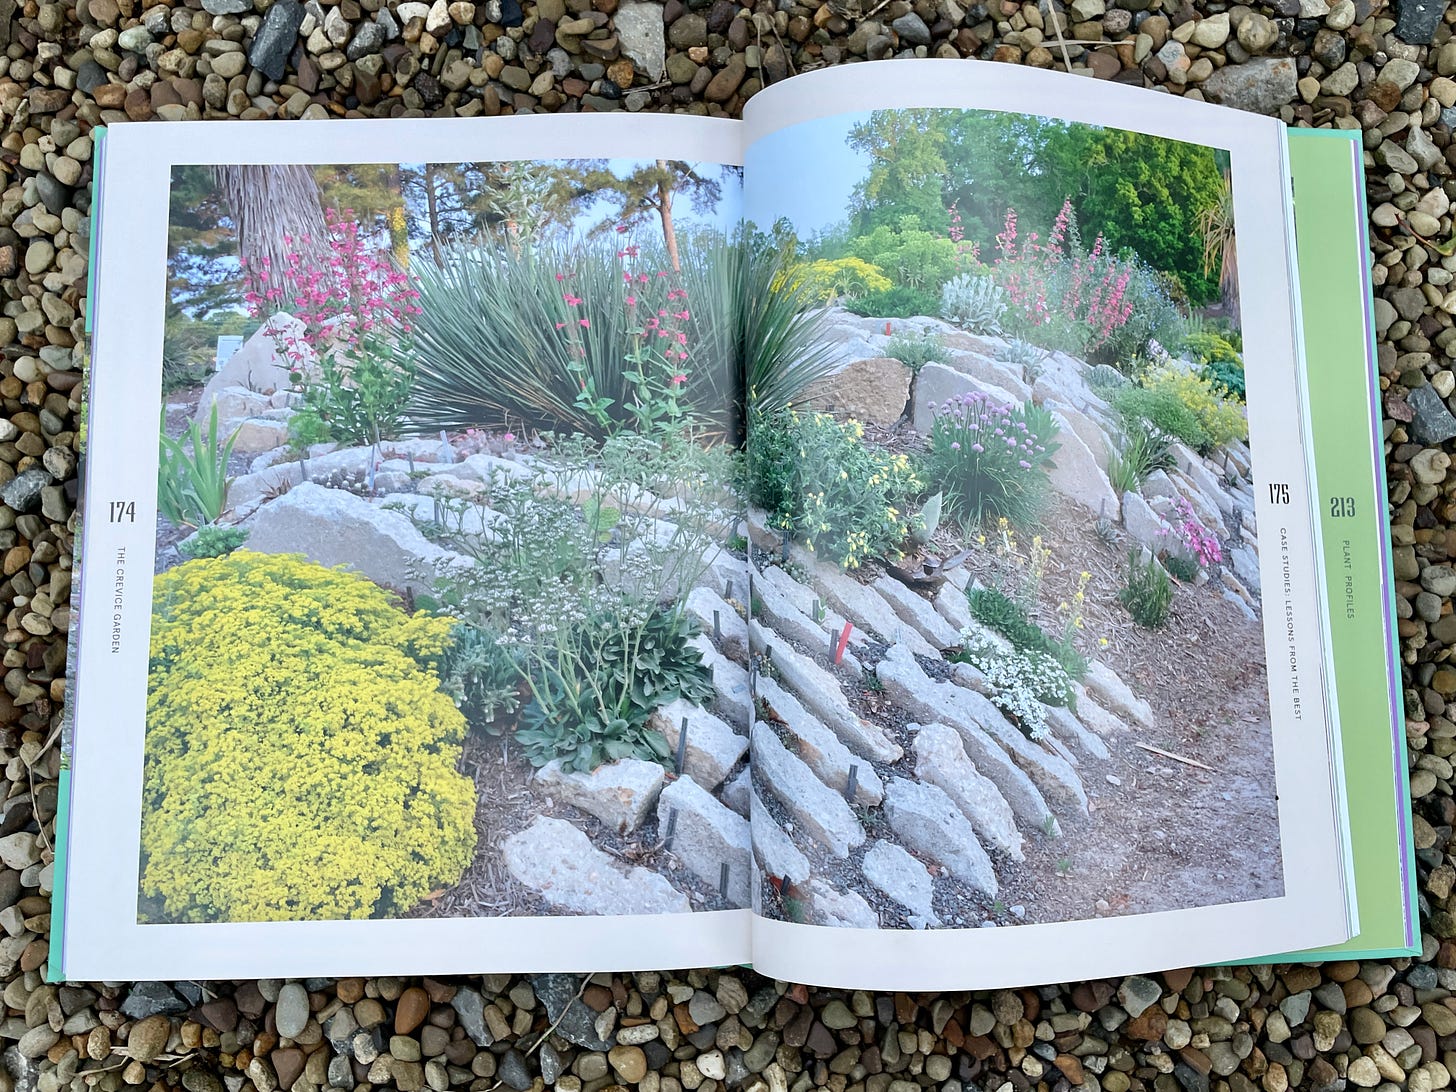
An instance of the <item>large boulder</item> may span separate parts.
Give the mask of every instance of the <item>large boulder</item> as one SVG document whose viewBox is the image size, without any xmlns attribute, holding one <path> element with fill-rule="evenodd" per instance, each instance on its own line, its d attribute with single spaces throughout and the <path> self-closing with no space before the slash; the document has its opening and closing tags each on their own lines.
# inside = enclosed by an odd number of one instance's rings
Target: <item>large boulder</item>
<svg viewBox="0 0 1456 1092">
<path fill-rule="evenodd" d="M 912 410 L 912 423 L 915 430 L 923 434 L 929 434 L 935 418 L 937 408 L 949 400 L 974 392 L 983 393 L 1001 402 L 1014 404 L 1019 401 L 1014 393 L 994 383 L 974 377 L 946 365 L 933 362 L 924 365 L 917 374 L 914 388 Z"/>
<path fill-rule="evenodd" d="M 251 519 L 248 548 L 265 553 L 299 553 L 324 566 L 347 565 L 382 586 L 419 592 L 431 590 L 429 572 L 436 563 L 464 559 L 426 540 L 404 514 L 376 507 L 355 494 L 306 482 L 293 487 L 283 497 L 263 505 Z"/>
<path fill-rule="evenodd" d="M 285 343 L 301 339 L 304 329 L 303 322 L 281 311 L 270 317 L 229 359 L 207 382 L 201 396 L 196 418 L 205 428 L 213 400 L 228 388 L 241 387 L 258 394 L 268 396 L 292 386 L 290 375 L 294 362 L 284 348 Z M 312 354 L 303 347 L 305 369 L 314 365 Z"/>
<path fill-rule="evenodd" d="M 876 356 L 854 361 L 836 373 L 817 380 L 806 387 L 797 402 L 800 408 L 826 411 L 841 417 L 851 417 L 866 423 L 887 426 L 892 425 L 902 417 L 909 398 L 912 371 L 903 363 L 891 357 Z"/>
<path fill-rule="evenodd" d="M 1031 396 L 1031 391 L 1024 381 L 1020 366 L 998 360 L 994 356 L 965 350 L 947 350 L 943 363 L 982 382 L 991 384 L 1010 393 L 1016 401 L 1027 401 Z"/>
<path fill-rule="evenodd" d="M 599 766 L 594 771 L 565 771 L 559 758 L 547 763 L 535 775 L 536 784 L 556 798 L 596 817 L 609 828 L 621 834 L 635 830 L 655 805 L 665 785 L 665 771 L 659 763 L 629 757 Z"/>
<path fill-rule="evenodd" d="M 1139 493 L 1128 491 L 1123 495 L 1121 512 L 1125 528 L 1132 539 L 1156 553 L 1168 547 L 1173 541 L 1171 528 Z"/>
<path fill-rule="evenodd" d="M 1056 438 L 1061 445 L 1054 457 L 1054 465 L 1049 475 L 1052 486 L 1066 497 L 1098 514 L 1115 515 L 1118 510 L 1118 498 L 1096 456 L 1065 415 L 1057 412 L 1054 416 L 1060 430 Z"/>
<path fill-rule="evenodd" d="M 288 424 L 286 419 L 259 416 L 220 422 L 219 433 L 221 437 L 233 436 L 233 453 L 250 455 L 270 451 L 285 446 L 288 442 Z"/>
<path fill-rule="evenodd" d="M 592 845 L 586 834 L 564 821 L 539 815 L 528 828 L 505 839 L 501 846 L 501 859 L 514 879 L 539 894 L 557 910 L 595 916 L 634 915 L 689 912 L 693 909 L 686 896 L 674 888 L 665 878 L 644 868 L 625 866 Z"/>
</svg>

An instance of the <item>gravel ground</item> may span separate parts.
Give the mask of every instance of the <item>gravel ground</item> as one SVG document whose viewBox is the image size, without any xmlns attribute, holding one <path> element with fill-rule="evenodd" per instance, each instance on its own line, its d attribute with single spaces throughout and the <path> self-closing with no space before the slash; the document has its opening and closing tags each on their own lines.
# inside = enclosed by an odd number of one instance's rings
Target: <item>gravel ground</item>
<svg viewBox="0 0 1456 1092">
<path fill-rule="evenodd" d="M 0 811 L 1 1092 L 146 1086 L 212 1092 L 332 1086 L 592 1091 L 619 1084 L 654 1092 L 732 1086 L 774 1092 L 824 1086 L 839 1092 L 988 1088 L 1233 1089 L 1445 1088 L 1456 1065 L 1456 871 L 1446 859 L 1453 819 L 1454 700 L 1456 477 L 1449 477 L 1456 305 L 1450 239 L 1456 49 L 1439 0 L 1394 12 L 1365 0 L 1280 0 L 1253 8 L 1207 0 L 1074 0 L 1065 19 L 1011 0 L 834 0 L 640 2 L 565 0 L 408 3 L 350 0 L 309 12 L 295 0 L 218 0 L 146 6 L 133 0 L 0 1 L 0 283 L 6 301 L 0 321 L 0 596 L 7 605 L 0 713 L 7 785 Z M 732 114 L 766 82 L 823 65 L 912 54 L 1084 68 L 1101 77 L 1277 114 L 1287 121 L 1365 129 L 1407 705 L 1423 909 L 1423 956 L 1417 960 L 1212 970 L 977 995 L 911 996 L 816 991 L 733 972 L 416 981 L 386 978 L 292 983 L 42 986 L 58 756 L 53 737 L 61 705 L 73 535 L 90 131 L 97 124 L 154 118 L 382 116 L 627 109 Z"/>
</svg>

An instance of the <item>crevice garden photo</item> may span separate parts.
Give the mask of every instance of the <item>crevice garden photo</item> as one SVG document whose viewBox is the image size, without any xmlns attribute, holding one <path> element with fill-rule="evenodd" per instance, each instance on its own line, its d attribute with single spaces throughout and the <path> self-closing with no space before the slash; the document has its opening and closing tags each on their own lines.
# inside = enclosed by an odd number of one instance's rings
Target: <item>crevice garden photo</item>
<svg viewBox="0 0 1456 1092">
<path fill-rule="evenodd" d="M 800 924 L 896 929 L 1013 926 L 1264 898 L 1282 892 L 1228 165 L 1216 150 L 1114 130 L 977 111 L 892 111 L 811 121 L 774 138 L 815 142 L 821 176 L 774 177 L 773 140 L 756 144 L 747 194 L 738 168 L 671 159 L 179 168 L 173 174 L 138 921 L 189 922 L 678 913 L 746 908 Z"/>
</svg>

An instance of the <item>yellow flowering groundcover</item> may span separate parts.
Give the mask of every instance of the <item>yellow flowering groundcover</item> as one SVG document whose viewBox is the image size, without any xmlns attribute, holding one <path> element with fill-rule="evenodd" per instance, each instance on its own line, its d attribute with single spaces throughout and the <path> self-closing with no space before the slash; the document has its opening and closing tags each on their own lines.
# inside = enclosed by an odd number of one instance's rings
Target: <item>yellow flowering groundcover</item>
<svg viewBox="0 0 1456 1092">
<path fill-rule="evenodd" d="M 450 642 L 451 619 L 405 615 L 387 593 L 357 574 L 316 565 L 300 557 L 237 551 L 227 557 L 189 561 L 157 577 L 154 594 L 143 790 L 141 920 L 196 922 L 364 918 L 403 914 L 434 888 L 456 882 L 474 855 L 475 786 L 457 770 L 466 721 L 440 688 L 435 665 Z"/>
</svg>

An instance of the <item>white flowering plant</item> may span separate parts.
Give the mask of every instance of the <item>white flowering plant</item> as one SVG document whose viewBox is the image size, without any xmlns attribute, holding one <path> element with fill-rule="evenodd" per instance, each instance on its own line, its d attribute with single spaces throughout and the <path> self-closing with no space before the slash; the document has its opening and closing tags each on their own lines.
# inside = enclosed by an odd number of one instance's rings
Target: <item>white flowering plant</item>
<svg viewBox="0 0 1456 1092">
<path fill-rule="evenodd" d="M 1047 706 L 1070 707 L 1075 699 L 1072 680 L 1054 656 L 1044 652 L 1024 649 L 1006 653 L 970 629 L 962 633 L 965 643 L 955 659 L 975 666 L 985 677 L 990 690 L 988 697 L 1004 713 L 1014 718 L 1021 731 L 1031 740 L 1039 740 L 1047 734 Z"/>
</svg>

